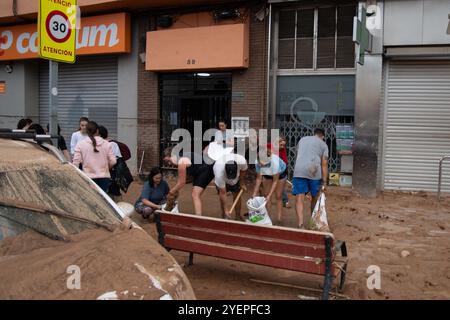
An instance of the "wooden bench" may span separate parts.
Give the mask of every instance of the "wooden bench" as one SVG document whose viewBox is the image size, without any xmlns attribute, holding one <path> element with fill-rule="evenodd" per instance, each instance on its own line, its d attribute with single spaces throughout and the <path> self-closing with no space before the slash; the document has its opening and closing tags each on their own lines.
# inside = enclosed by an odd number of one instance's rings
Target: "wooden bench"
<svg viewBox="0 0 450 320">
<path fill-rule="evenodd" d="M 336 241 L 332 233 L 318 232 L 281 227 L 254 225 L 249 223 L 184 214 L 176 214 L 158 211 L 155 215 L 155 221 L 157 226 L 159 243 L 168 250 L 173 249 L 190 253 L 188 265 L 192 265 L 194 253 L 283 269 L 324 276 L 324 281 L 322 299 L 328 299 L 331 286 L 334 279 L 340 275 L 338 288 L 341 292 L 344 286 L 347 261 L 347 252 L 345 242 Z M 340 257 L 336 256 L 340 251 Z"/>
</svg>

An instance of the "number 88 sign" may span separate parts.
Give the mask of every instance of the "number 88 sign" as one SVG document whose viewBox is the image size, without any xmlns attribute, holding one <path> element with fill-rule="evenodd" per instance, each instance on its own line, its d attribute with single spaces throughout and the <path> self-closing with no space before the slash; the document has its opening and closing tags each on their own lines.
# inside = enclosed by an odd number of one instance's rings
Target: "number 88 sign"
<svg viewBox="0 0 450 320">
<path fill-rule="evenodd" d="M 75 50 L 76 28 L 75 30 L 76 0 L 40 0 L 39 15 L 39 51 L 42 58 L 61 62 L 74 63 L 76 55 Z"/>
</svg>

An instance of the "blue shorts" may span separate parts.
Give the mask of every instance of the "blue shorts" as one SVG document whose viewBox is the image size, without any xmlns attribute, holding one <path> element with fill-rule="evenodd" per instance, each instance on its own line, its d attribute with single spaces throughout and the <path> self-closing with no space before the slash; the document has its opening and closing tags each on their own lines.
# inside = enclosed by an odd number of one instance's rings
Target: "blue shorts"
<svg viewBox="0 0 450 320">
<path fill-rule="evenodd" d="M 295 196 L 301 194 L 307 194 L 309 191 L 314 198 L 318 193 L 319 193 L 321 185 L 321 180 L 310 180 L 312 179 L 294 177 L 293 180 L 292 194 Z"/>
</svg>

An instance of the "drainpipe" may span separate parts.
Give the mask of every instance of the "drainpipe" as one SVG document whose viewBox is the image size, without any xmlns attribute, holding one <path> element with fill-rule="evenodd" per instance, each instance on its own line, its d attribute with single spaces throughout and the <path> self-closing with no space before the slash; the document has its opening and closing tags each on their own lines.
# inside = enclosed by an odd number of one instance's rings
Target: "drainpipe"
<svg viewBox="0 0 450 320">
<path fill-rule="evenodd" d="M 12 13 L 15 18 L 19 21 L 21 21 L 30 22 L 31 20 L 26 19 L 20 16 L 17 11 L 17 0 L 12 0 Z"/>
<path fill-rule="evenodd" d="M 268 128 L 269 126 L 269 116 L 270 94 L 270 70 L 271 48 L 271 40 L 272 18 L 272 4 L 269 4 L 269 15 L 268 32 L 265 34 L 268 34 L 268 46 L 267 53 L 266 84 L 266 124 Z M 262 121 L 263 123 L 263 117 L 261 117 Z M 263 128 L 263 124 L 262 123 L 261 128 Z"/>
<path fill-rule="evenodd" d="M 12 3 L 12 12 L 14 17 L 19 18 L 17 12 L 17 0 L 13 0 Z"/>
</svg>

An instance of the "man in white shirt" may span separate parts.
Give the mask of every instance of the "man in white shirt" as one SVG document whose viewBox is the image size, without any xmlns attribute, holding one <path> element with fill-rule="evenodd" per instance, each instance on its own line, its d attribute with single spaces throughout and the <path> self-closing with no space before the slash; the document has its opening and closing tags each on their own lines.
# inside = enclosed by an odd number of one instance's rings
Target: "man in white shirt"
<svg viewBox="0 0 450 320">
<path fill-rule="evenodd" d="M 236 154 L 228 154 L 215 162 L 213 169 L 214 170 L 215 182 L 217 188 L 221 206 L 223 218 L 231 218 L 231 213 L 226 203 L 226 196 L 227 192 L 232 192 L 233 196 L 233 201 L 235 201 L 241 189 L 246 190 L 244 179 L 247 168 L 247 164 L 246 160 L 243 156 Z M 238 199 L 235 209 L 236 214 L 235 216 L 236 220 L 244 221 L 241 215 L 241 198 Z"/>
<path fill-rule="evenodd" d="M 232 130 L 228 129 L 225 120 L 220 120 L 218 124 L 219 130 L 216 131 L 214 141 L 218 143 L 223 145 L 225 147 L 233 147 L 234 145 L 234 136 Z"/>
</svg>

